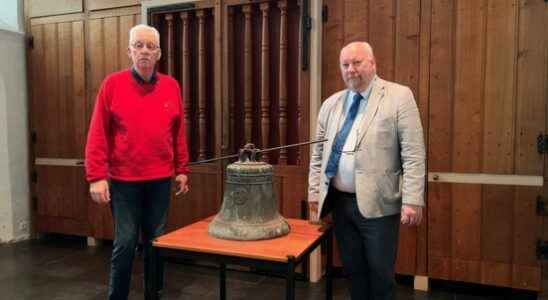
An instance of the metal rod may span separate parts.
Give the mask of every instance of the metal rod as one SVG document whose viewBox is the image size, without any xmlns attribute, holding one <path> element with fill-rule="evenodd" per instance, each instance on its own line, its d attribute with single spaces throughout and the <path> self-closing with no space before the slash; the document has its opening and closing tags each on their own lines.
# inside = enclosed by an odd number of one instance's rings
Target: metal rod
<svg viewBox="0 0 548 300">
<path fill-rule="evenodd" d="M 301 146 L 306 145 L 323 142 L 327 141 L 327 139 L 319 139 L 321 140 L 310 141 L 292 144 L 277 147 L 260 150 L 257 151 L 260 152 L 265 152 L 278 150 L 286 148 Z M 238 154 L 231 154 L 233 155 L 228 155 L 215 158 L 207 159 L 188 163 L 188 166 L 196 165 L 199 164 L 204 163 L 221 160 L 237 157 L 240 155 Z"/>
</svg>

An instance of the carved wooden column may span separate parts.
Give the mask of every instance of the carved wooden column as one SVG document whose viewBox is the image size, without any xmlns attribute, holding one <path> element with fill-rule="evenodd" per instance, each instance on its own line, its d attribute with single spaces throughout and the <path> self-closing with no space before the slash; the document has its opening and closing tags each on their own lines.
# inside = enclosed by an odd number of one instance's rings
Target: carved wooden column
<svg viewBox="0 0 548 300">
<path fill-rule="evenodd" d="M 165 19 L 167 23 L 167 39 L 166 44 L 167 50 L 166 48 L 167 56 L 166 54 L 167 60 L 167 72 L 170 76 L 174 76 L 174 72 L 175 68 L 174 63 L 174 52 L 173 31 L 174 33 L 173 26 L 173 15 L 171 14 L 165 14 Z"/>
<path fill-rule="evenodd" d="M 244 22 L 244 139 L 244 143 L 252 142 L 253 111 L 252 94 L 252 52 L 251 37 L 252 33 L 251 14 L 251 5 L 246 5 L 241 8 L 244 15 L 245 24 Z"/>
<path fill-rule="evenodd" d="M 279 136 L 280 140 L 279 141 L 280 145 L 287 145 L 287 133 L 288 121 L 287 104 L 288 100 L 287 95 L 287 77 L 286 73 L 287 59 L 287 0 L 277 2 L 280 9 L 280 31 L 279 66 Z M 278 164 L 287 164 L 287 149 L 281 149 L 279 155 Z"/>
<path fill-rule="evenodd" d="M 260 4 L 260 9 L 262 13 L 262 26 L 261 49 L 261 109 L 260 107 L 261 115 L 261 137 L 262 141 L 261 146 L 263 149 L 269 147 L 270 117 L 270 105 L 269 84 L 270 80 L 269 73 L 270 75 L 269 52 L 270 52 L 269 45 L 269 25 L 268 21 L 269 13 L 269 3 L 268 2 Z M 264 152 L 263 157 L 264 161 L 268 162 L 270 158 L 268 152 Z"/>
<path fill-rule="evenodd" d="M 189 28 L 189 12 L 181 12 L 180 16 L 182 23 L 182 27 L 181 50 L 182 51 L 181 68 L 182 75 L 181 78 L 181 87 L 183 95 L 185 118 L 184 120 L 186 133 L 187 145 L 191 145 L 192 139 L 192 124 L 191 120 L 192 116 L 192 103 L 191 94 L 190 71 L 190 61 Z M 193 147 L 189 146 L 189 150 Z"/>
<path fill-rule="evenodd" d="M 225 51 L 227 51 L 227 65 L 229 77 L 227 78 L 228 82 L 228 97 L 227 101 L 229 105 L 229 146 L 228 148 L 230 153 L 236 153 L 237 149 L 235 138 L 235 108 L 234 85 L 234 59 L 233 54 L 234 49 L 233 47 L 234 31 L 233 27 L 234 21 L 234 11 L 233 7 L 227 7 L 227 37 Z"/>
<path fill-rule="evenodd" d="M 206 159 L 207 133 L 206 125 L 207 127 L 206 112 L 206 53 L 205 44 L 205 10 L 199 10 L 195 13 L 198 20 L 198 87 L 198 131 L 199 135 L 198 152 L 198 160 L 202 160 Z"/>
</svg>

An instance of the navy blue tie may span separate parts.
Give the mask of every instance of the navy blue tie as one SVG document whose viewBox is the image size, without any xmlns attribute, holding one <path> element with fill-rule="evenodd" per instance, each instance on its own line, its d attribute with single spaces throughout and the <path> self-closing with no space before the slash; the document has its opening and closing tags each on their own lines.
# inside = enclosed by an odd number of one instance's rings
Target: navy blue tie
<svg viewBox="0 0 548 300">
<path fill-rule="evenodd" d="M 328 179 L 334 177 L 337 171 L 340 159 L 344 145 L 352 127 L 357 114 L 360 102 L 363 98 L 361 94 L 357 93 L 353 97 L 351 105 L 343 124 L 340 130 L 337 134 L 333 143 L 330 156 L 326 168 L 325 173 Z"/>
</svg>

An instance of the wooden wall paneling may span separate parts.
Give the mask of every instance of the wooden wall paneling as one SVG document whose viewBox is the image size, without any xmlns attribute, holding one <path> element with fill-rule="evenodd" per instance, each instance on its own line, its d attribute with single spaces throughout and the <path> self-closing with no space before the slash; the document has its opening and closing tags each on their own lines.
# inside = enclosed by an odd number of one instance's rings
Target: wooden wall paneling
<svg viewBox="0 0 548 300">
<path fill-rule="evenodd" d="M 477 173 L 481 170 L 482 121 L 482 105 L 484 74 L 483 70 L 485 31 L 485 1 L 459 1 L 454 8 L 456 13 L 455 17 L 454 90 L 452 146 L 452 172 Z M 481 274 L 481 219 L 482 187 L 478 185 L 468 185 L 454 184 L 452 189 L 453 195 L 452 216 L 452 236 L 455 242 L 452 246 L 452 279 L 461 281 L 480 282 Z"/>
<path fill-rule="evenodd" d="M 37 231 L 42 232 L 57 233 L 79 235 L 88 235 L 87 202 L 88 196 L 82 168 L 58 166 L 43 166 L 39 165 L 34 167 L 38 178 L 37 182 L 36 195 L 38 197 L 36 221 Z"/>
<path fill-rule="evenodd" d="M 452 184 L 452 213 L 451 223 L 452 231 L 451 235 L 453 240 L 451 252 L 452 260 L 452 279 L 457 281 L 480 282 L 481 236 L 481 209 L 482 185 Z"/>
<path fill-rule="evenodd" d="M 129 68 L 132 64 L 132 62 L 128 55 L 129 39 L 129 32 L 132 27 L 140 23 L 140 14 L 132 14 L 130 15 L 123 15 L 118 18 L 119 25 L 119 37 L 118 35 L 119 43 L 119 65 L 120 69 Z"/>
<path fill-rule="evenodd" d="M 371 44 L 376 59 L 378 75 L 384 79 L 390 80 L 394 80 L 395 70 L 394 59 L 395 55 L 396 27 L 396 10 L 397 6 L 400 1 L 388 0 L 381 1 L 369 1 L 369 26 L 369 43 Z"/>
<path fill-rule="evenodd" d="M 86 9 L 89 11 L 100 10 L 116 8 L 123 7 L 139 5 L 141 1 L 137 0 L 119 0 L 115 1 L 107 0 L 86 0 Z"/>
<path fill-rule="evenodd" d="M 488 284 L 502 286 L 511 286 L 512 280 L 513 233 L 514 215 L 515 188 L 511 186 L 484 185 L 483 188 L 480 231 L 482 268 L 481 269 L 481 282 Z"/>
<path fill-rule="evenodd" d="M 342 1 L 344 6 L 344 14 L 345 18 L 344 27 L 344 43 L 346 44 L 353 41 L 368 41 L 369 36 L 370 22 L 370 18 L 366 17 L 370 15 L 369 8 L 370 4 L 376 1 L 372 0 L 365 1 L 361 0 L 361 1 L 352 0 L 350 1 Z"/>
<path fill-rule="evenodd" d="M 31 18 L 55 15 L 67 14 L 72 13 L 83 12 L 83 0 L 33 0 L 28 2 L 28 13 L 27 17 Z"/>
<path fill-rule="evenodd" d="M 74 111 L 79 113 L 70 114 L 73 121 L 74 122 L 73 133 L 75 148 L 71 154 L 74 154 L 76 158 L 84 157 L 84 150 L 87 130 L 86 115 L 86 91 L 87 87 L 86 82 L 86 70 L 85 59 L 86 55 L 85 48 L 85 31 L 83 21 L 77 21 L 72 23 L 72 34 L 71 41 L 73 50 L 71 59 L 72 65 L 72 99 L 68 99 L 74 104 Z"/>
<path fill-rule="evenodd" d="M 323 24 L 322 31 L 323 29 L 322 38 L 323 42 L 322 57 L 322 101 L 334 93 L 344 88 L 344 83 L 341 77 L 339 55 L 340 51 L 344 45 L 344 26 L 345 22 L 344 9 L 344 5 L 345 1 L 335 0 L 325 0 L 324 2 L 329 10 L 328 20 Z"/>
<path fill-rule="evenodd" d="M 120 71 L 120 61 L 118 56 L 119 52 L 119 48 L 125 47 L 124 45 L 120 45 L 120 34 L 118 26 L 119 17 L 110 17 L 103 19 L 103 32 L 104 46 L 102 55 L 104 58 L 104 62 L 105 72 L 104 77 L 114 72 Z"/>
<path fill-rule="evenodd" d="M 454 9 L 452 1 L 432 1 L 431 22 L 430 79 L 429 77 L 430 87 L 429 121 L 428 154 L 427 156 L 429 172 L 452 172 L 452 151 L 453 101 L 453 81 L 454 49 L 453 45 L 454 25 L 454 20 L 452 12 Z"/>
<path fill-rule="evenodd" d="M 546 296 L 548 291 L 548 280 L 546 280 L 548 273 L 548 260 L 543 260 L 541 263 L 541 292 L 539 293 L 540 297 Z M 542 195 L 545 200 L 548 196 L 548 178 L 546 175 L 546 170 L 548 170 L 548 159 L 544 158 L 544 175 Z M 548 240 L 548 221 L 545 215 L 542 219 L 542 228 L 540 231 L 540 235 L 543 240 Z M 548 22 L 548 6 L 545 6 L 545 22 Z M 544 25 L 544 36 L 548 36 L 548 26 Z M 546 120 L 545 130 L 548 131 L 548 117 Z M 548 103 L 545 110 L 548 116 Z M 548 59 L 546 62 L 546 68 L 548 71 Z M 545 42 L 545 47 L 548 47 L 548 46 Z"/>
<path fill-rule="evenodd" d="M 429 92 L 430 62 L 431 24 L 431 13 L 432 5 L 431 0 L 421 0 L 419 22 L 420 26 L 419 75 L 419 82 L 417 98 L 417 102 L 422 122 L 426 152 L 428 154 L 429 140 L 429 102 L 430 96 Z M 428 275 L 428 224 L 429 217 L 428 202 L 428 185 L 426 186 L 425 197 L 426 204 L 423 210 L 423 220 L 417 231 L 417 267 L 416 271 L 418 275 Z M 427 171 L 428 169 L 428 158 L 427 160 Z"/>
<path fill-rule="evenodd" d="M 484 75 L 483 67 L 485 46 L 485 19 L 486 5 L 485 1 L 466 0 L 457 2 L 455 8 L 456 13 L 455 26 L 455 66 L 453 120 L 454 124 L 452 137 L 453 157 L 452 171 L 466 173 L 477 173 L 481 171 L 482 136 L 483 118 L 482 111 Z"/>
<path fill-rule="evenodd" d="M 141 6 L 132 6 L 130 7 L 125 7 L 109 9 L 95 11 L 91 11 L 87 13 L 88 17 L 87 20 L 96 19 L 101 19 L 113 17 L 131 16 L 135 16 L 137 19 L 139 25 L 140 21 Z"/>
<path fill-rule="evenodd" d="M 513 256 L 512 287 L 523 289 L 540 290 L 541 276 L 540 262 L 536 256 L 536 242 L 541 233 L 540 233 L 543 223 L 543 218 L 536 215 L 536 198 L 541 192 L 541 188 L 527 187 L 516 187 L 513 213 L 514 211 L 513 222 L 514 229 L 513 240 Z"/>
<path fill-rule="evenodd" d="M 516 0 L 502 1 L 491 0 L 487 3 L 485 72 L 484 101 L 484 119 L 483 156 L 482 173 L 510 174 L 514 173 L 515 114 L 516 100 L 515 96 L 517 39 L 516 41 L 518 4 Z"/>
<path fill-rule="evenodd" d="M 217 213 L 220 207 L 222 191 L 221 190 L 223 185 L 222 178 L 219 174 L 219 170 L 217 166 L 209 164 L 192 166 L 190 181 L 191 188 L 187 194 L 179 196 L 173 198 L 170 205 L 167 229 L 167 231 L 171 231 Z"/>
<path fill-rule="evenodd" d="M 414 95 L 418 95 L 419 68 L 420 34 L 420 25 L 419 21 L 420 13 L 420 6 L 417 1 L 409 0 L 407 1 L 399 1 L 396 7 L 395 18 L 395 26 L 396 30 L 395 37 L 394 64 L 399 67 L 395 68 L 394 80 L 399 83 L 409 86 L 412 90 Z M 415 274 L 417 269 L 418 248 L 417 241 L 419 227 L 415 226 L 400 226 L 398 253 L 396 268 L 399 273 L 410 274 Z"/>
<path fill-rule="evenodd" d="M 43 109 L 47 112 L 43 118 L 44 123 L 36 126 L 42 130 L 38 134 L 44 144 L 44 153 L 37 153 L 37 156 L 46 157 L 60 157 L 60 148 L 63 142 L 59 140 L 60 136 L 55 132 L 60 129 L 59 118 L 60 117 L 57 113 L 59 104 L 59 90 L 58 92 L 59 83 L 58 58 L 58 40 L 57 23 L 44 24 L 44 54 L 45 64 L 44 75 L 48 73 L 47 82 L 44 87 L 45 94 Z M 45 80 L 46 76 L 40 79 Z"/>
<path fill-rule="evenodd" d="M 485 47 L 484 70 L 485 74 L 483 103 L 484 107 L 483 116 L 482 173 L 513 174 L 514 168 L 515 88 L 515 70 L 517 6 L 515 1 L 488 1 L 485 22 Z M 512 273 L 514 222 L 514 214 L 515 188 L 508 186 L 497 186 L 485 185 L 483 189 L 481 239 L 481 258 L 482 262 L 481 279 L 482 283 L 501 286 L 512 286 Z"/>
<path fill-rule="evenodd" d="M 546 124 L 546 98 L 547 58 L 546 54 L 547 42 L 545 29 L 548 21 L 545 15 L 546 3 L 541 0 L 533 1 L 519 1 L 518 57 L 517 62 L 517 109 L 516 132 L 516 174 L 543 175 L 544 156 L 535 151 L 537 135 L 546 129 L 542 127 Z"/>
<path fill-rule="evenodd" d="M 33 25 L 30 30 L 34 40 L 34 47 L 30 54 L 30 72 L 32 80 L 30 84 L 32 92 L 31 91 L 30 119 L 31 129 L 36 135 L 45 136 L 44 127 L 37 125 L 40 124 L 45 124 L 43 119 L 47 117 L 46 114 L 40 113 L 41 111 L 37 109 L 40 105 L 44 106 L 43 100 L 44 96 L 43 92 L 37 92 L 45 90 L 44 86 L 46 83 L 42 78 L 45 69 L 44 46 L 44 25 Z M 33 156 L 39 156 L 46 153 L 45 145 L 41 143 L 34 143 L 33 148 Z"/>
<path fill-rule="evenodd" d="M 72 41 L 71 27 L 71 23 L 61 23 L 56 24 L 57 44 L 58 50 L 56 54 L 57 58 L 57 83 L 57 104 L 56 111 L 52 112 L 58 121 L 58 127 L 55 133 L 58 137 L 65 138 L 69 136 L 74 137 L 74 134 L 70 135 L 68 131 L 74 128 L 74 126 L 70 126 L 72 122 L 66 122 L 70 120 L 67 116 L 71 115 L 73 103 L 72 99 L 68 99 L 72 96 L 71 75 L 71 69 L 70 71 L 72 57 L 71 52 L 71 39 Z M 64 157 L 67 155 L 74 146 L 74 144 L 58 144 L 59 149 L 55 156 Z"/>
<path fill-rule="evenodd" d="M 454 240 L 451 228 L 452 220 L 452 202 L 453 194 L 451 190 L 451 185 L 446 183 L 430 183 L 428 186 L 428 202 L 427 200 L 428 213 L 428 276 L 434 278 L 447 279 L 451 279 L 451 254 L 452 244 Z"/>
<path fill-rule="evenodd" d="M 85 114 L 84 100 L 85 78 L 83 58 L 85 54 L 83 44 L 83 22 L 80 14 L 67 17 L 53 17 L 33 19 L 30 30 L 35 40 L 35 47 L 31 49 L 29 69 L 32 75 L 30 108 L 31 128 L 36 134 L 36 142 L 32 151 L 35 158 L 45 158 L 54 159 L 61 158 L 74 159 L 83 156 L 85 122 L 83 121 Z M 32 167 L 36 173 L 36 181 L 32 188 L 37 198 L 36 229 L 41 232 L 52 232 L 85 235 L 87 231 L 87 211 L 85 207 L 85 197 L 82 197 L 83 184 L 78 182 L 82 177 L 82 169 L 77 167 L 36 166 Z M 67 185 L 66 178 L 71 181 Z"/>
<path fill-rule="evenodd" d="M 88 74 L 88 93 L 87 110 L 88 114 L 86 119 L 88 124 L 89 124 L 94 107 L 95 99 L 103 80 L 106 75 L 105 66 L 104 48 L 105 44 L 103 30 L 103 19 L 92 19 L 87 22 L 87 36 L 86 43 L 88 56 L 86 58 L 88 62 L 88 66 L 87 70 Z"/>
<path fill-rule="evenodd" d="M 301 201 L 307 199 L 307 179 L 308 171 L 299 166 L 275 166 L 274 171 L 274 176 L 276 179 L 275 185 L 274 185 L 278 202 L 279 212 L 286 218 L 301 218 Z"/>
</svg>

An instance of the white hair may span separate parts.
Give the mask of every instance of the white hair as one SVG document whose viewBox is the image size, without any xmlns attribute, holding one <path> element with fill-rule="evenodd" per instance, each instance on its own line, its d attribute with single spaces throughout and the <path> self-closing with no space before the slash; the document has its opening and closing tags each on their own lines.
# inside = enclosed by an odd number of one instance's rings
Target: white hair
<svg viewBox="0 0 548 300">
<path fill-rule="evenodd" d="M 343 49 L 343 50 L 349 48 L 359 46 L 363 48 L 367 55 L 374 59 L 374 55 L 373 50 L 370 44 L 366 42 L 362 41 L 355 41 L 357 42 L 352 42 L 346 45 Z M 342 50 L 341 51 L 342 53 Z"/>
<path fill-rule="evenodd" d="M 153 32 L 158 43 L 159 45 L 160 39 L 160 35 L 157 29 L 151 26 L 149 26 L 144 24 L 140 24 L 131 28 L 129 32 L 129 43 L 130 45 L 133 43 L 135 36 L 138 31 L 142 31 L 145 30 Z"/>
</svg>

